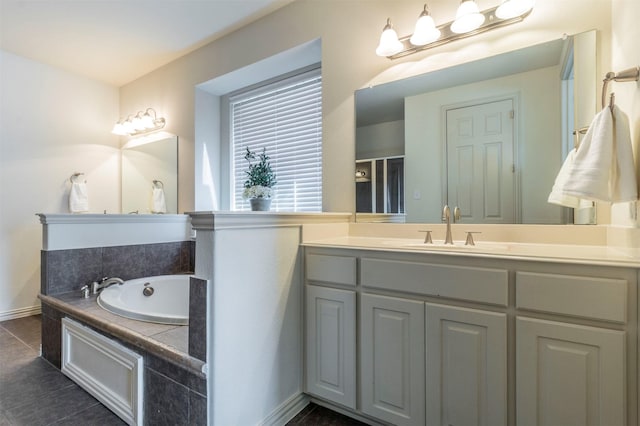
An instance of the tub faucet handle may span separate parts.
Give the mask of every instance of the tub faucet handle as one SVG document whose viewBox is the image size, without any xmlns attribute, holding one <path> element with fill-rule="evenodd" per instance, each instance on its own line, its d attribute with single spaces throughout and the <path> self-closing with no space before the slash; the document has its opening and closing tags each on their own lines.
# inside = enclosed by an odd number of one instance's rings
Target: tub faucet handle
<svg viewBox="0 0 640 426">
<path fill-rule="evenodd" d="M 89 298 L 90 289 L 88 285 L 83 285 L 80 290 L 81 292 L 82 298 L 86 298 L 85 299 Z"/>
</svg>

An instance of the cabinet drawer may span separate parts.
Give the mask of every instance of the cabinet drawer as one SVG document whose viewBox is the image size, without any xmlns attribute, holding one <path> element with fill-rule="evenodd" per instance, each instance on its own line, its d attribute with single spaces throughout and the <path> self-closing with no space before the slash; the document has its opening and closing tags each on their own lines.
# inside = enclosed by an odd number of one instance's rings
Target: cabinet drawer
<svg viewBox="0 0 640 426">
<path fill-rule="evenodd" d="M 516 307 L 525 309 L 612 321 L 622 323 L 626 323 L 627 311 L 627 280 L 551 274 L 516 272 Z"/>
<path fill-rule="evenodd" d="M 363 286 L 392 290 L 404 291 L 421 294 L 488 303 L 502 306 L 506 306 L 508 302 L 508 270 L 442 265 L 423 263 L 380 260 L 382 259 L 361 259 L 361 282 Z"/>
<path fill-rule="evenodd" d="M 308 254 L 306 257 L 306 278 L 310 281 L 316 281 L 329 282 L 356 286 L 356 257 L 336 256 L 328 255 Z"/>
</svg>

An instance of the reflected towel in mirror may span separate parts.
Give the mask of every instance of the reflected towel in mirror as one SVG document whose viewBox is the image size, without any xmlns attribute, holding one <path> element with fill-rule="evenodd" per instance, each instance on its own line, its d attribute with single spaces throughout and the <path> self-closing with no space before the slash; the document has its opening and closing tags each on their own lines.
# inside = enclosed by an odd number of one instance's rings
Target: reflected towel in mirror
<svg viewBox="0 0 640 426">
<path fill-rule="evenodd" d="M 166 205 L 164 190 L 160 187 L 154 186 L 152 192 L 152 202 L 151 213 L 166 213 L 167 210 Z"/>
<path fill-rule="evenodd" d="M 633 201 L 637 200 L 637 183 L 630 136 L 628 117 L 617 107 L 611 108 L 607 107 L 596 115 L 576 152 L 572 163 L 566 171 L 566 177 L 556 192 L 563 197 L 574 197 L 581 199 L 616 203 L 620 202 Z"/>
</svg>

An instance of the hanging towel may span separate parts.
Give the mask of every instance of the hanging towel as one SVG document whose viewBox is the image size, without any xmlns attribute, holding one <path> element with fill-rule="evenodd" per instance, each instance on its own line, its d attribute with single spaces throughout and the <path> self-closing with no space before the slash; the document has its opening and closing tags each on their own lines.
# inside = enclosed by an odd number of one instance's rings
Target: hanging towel
<svg viewBox="0 0 640 426">
<path fill-rule="evenodd" d="M 586 201 L 575 196 L 569 195 L 563 192 L 564 186 L 574 165 L 575 160 L 576 150 L 572 149 L 567 156 L 556 178 L 547 202 L 571 208 L 579 208 L 581 201 Z M 592 203 L 587 201 L 590 205 Z"/>
<path fill-rule="evenodd" d="M 615 170 L 615 176 L 613 188 L 612 202 L 636 201 L 638 199 L 637 178 L 630 133 L 629 119 L 625 113 L 618 107 L 614 107 L 613 111 L 614 119 L 614 138 L 617 157 L 617 167 Z"/>
<path fill-rule="evenodd" d="M 160 187 L 154 186 L 152 192 L 152 210 L 151 208 L 152 213 L 166 213 L 166 204 L 164 190 Z"/>
<path fill-rule="evenodd" d="M 629 124 L 625 114 L 615 106 L 613 112 L 607 107 L 595 116 L 573 159 L 573 166 L 566 171 L 566 177 L 556 193 L 564 197 L 569 196 L 587 200 L 613 202 L 612 203 L 637 200 L 637 185 L 629 131 Z"/>
<path fill-rule="evenodd" d="M 89 205 L 87 185 L 86 182 L 72 182 L 69 197 L 69 209 L 71 213 L 81 213 L 89 211 Z"/>
</svg>

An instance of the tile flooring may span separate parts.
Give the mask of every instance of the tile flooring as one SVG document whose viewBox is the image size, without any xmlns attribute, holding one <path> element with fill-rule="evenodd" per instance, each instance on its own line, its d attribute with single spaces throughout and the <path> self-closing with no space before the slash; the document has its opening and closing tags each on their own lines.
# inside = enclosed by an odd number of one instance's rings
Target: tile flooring
<svg viewBox="0 0 640 426">
<path fill-rule="evenodd" d="M 18 319 L 0 322 L 0 426 L 79 425 L 111 426 L 125 424 L 115 415 L 50 364 L 39 356 L 41 329 L 40 316 L 32 316 Z"/>
<path fill-rule="evenodd" d="M 77 426 L 108 426 L 125 424 L 115 415 L 50 364 L 39 356 L 41 336 L 41 322 L 40 315 L 0 322 L 0 426 Z M 287 426 L 356 426 L 365 424 L 311 403 L 305 409 L 289 422 Z"/>
</svg>

